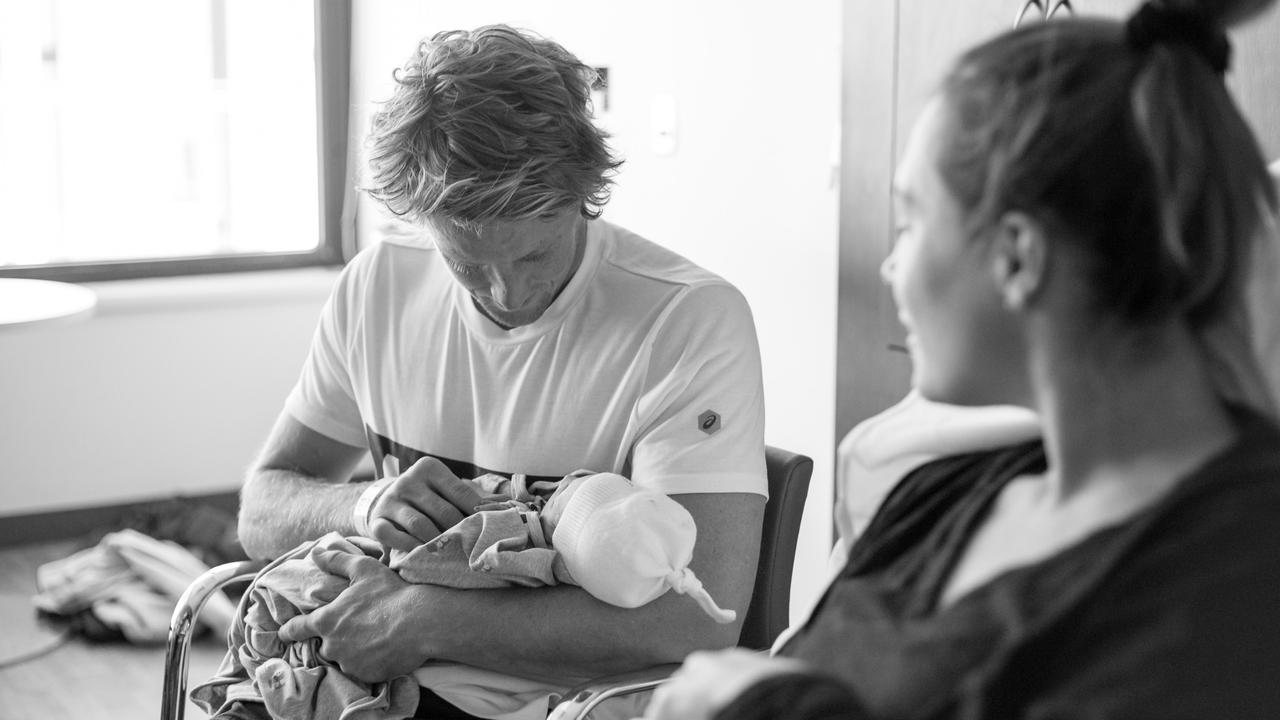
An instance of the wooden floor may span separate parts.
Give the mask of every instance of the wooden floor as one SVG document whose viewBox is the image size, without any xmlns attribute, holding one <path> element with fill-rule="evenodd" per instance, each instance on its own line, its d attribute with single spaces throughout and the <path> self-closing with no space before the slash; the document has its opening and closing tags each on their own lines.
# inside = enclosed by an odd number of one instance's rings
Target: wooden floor
<svg viewBox="0 0 1280 720">
<path fill-rule="evenodd" d="M 0 720 L 109 720 L 158 718 L 161 694 L 164 646 L 141 647 L 122 644 L 91 644 L 72 639 L 46 655 L 15 666 L 0 669 Z M 35 591 L 35 570 L 40 564 L 69 555 L 76 547 L 70 542 L 0 548 L 0 663 L 26 651 L 46 646 L 60 637 L 56 630 L 38 622 L 30 599 Z M 208 635 L 192 644 L 189 676 L 191 685 L 212 675 L 226 650 L 222 640 Z M 206 718 L 205 714 L 188 702 L 187 718 Z"/>
</svg>

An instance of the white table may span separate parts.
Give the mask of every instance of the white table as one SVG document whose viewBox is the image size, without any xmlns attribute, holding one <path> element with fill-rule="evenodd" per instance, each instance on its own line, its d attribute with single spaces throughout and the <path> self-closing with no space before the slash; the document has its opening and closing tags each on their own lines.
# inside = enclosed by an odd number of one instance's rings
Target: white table
<svg viewBox="0 0 1280 720">
<path fill-rule="evenodd" d="M 0 278 L 0 330 L 75 319 L 91 314 L 97 303 L 97 296 L 93 291 L 82 286 L 68 283 L 29 279 L 9 278 Z"/>
</svg>

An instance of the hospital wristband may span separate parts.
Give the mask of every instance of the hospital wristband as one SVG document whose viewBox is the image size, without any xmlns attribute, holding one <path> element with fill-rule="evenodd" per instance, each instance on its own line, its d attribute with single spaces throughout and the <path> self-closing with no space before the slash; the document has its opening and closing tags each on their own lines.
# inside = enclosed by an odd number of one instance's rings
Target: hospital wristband
<svg viewBox="0 0 1280 720">
<path fill-rule="evenodd" d="M 374 505 L 394 478 L 384 478 L 372 482 L 361 494 L 357 500 L 353 509 L 353 517 L 356 534 L 365 537 L 371 537 L 368 526 L 369 516 Z"/>
</svg>

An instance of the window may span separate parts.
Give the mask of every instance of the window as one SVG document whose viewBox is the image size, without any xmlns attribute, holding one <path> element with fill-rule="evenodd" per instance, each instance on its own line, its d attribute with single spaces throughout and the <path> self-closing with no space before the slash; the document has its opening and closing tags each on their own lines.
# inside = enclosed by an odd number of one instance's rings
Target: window
<svg viewBox="0 0 1280 720">
<path fill-rule="evenodd" d="M 340 219 L 344 197 L 350 4 L 328 0 L 110 0 L 26 0 L 0 6 L 0 275 L 89 280 L 278 268 L 341 262 Z"/>
</svg>

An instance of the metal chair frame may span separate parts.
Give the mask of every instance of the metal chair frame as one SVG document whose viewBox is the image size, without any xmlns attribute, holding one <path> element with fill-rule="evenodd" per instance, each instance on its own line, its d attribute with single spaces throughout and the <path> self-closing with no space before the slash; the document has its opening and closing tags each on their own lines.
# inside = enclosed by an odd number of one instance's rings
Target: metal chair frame
<svg viewBox="0 0 1280 720">
<path fill-rule="evenodd" d="M 197 577 L 180 596 L 171 619 L 167 643 L 162 690 L 161 720 L 184 720 L 186 702 L 190 644 L 197 617 L 214 593 L 233 582 L 250 580 L 267 564 L 259 561 L 238 561 L 219 565 Z"/>
</svg>

